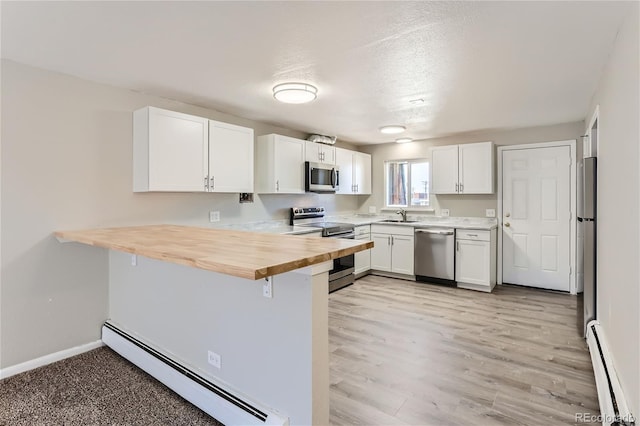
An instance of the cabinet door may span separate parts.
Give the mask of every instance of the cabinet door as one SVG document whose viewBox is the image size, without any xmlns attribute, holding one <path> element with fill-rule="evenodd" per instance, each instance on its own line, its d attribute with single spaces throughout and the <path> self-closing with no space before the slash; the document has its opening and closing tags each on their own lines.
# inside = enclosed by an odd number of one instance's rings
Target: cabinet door
<svg viewBox="0 0 640 426">
<path fill-rule="evenodd" d="M 357 194 L 371 194 L 371 156 L 368 154 L 358 152 L 354 152 L 354 181 L 355 189 Z"/>
<path fill-rule="evenodd" d="M 491 266 L 490 247 L 490 242 L 483 241 L 463 240 L 456 240 L 456 265 L 455 278 L 457 282 L 476 284 L 490 286 L 490 270 Z"/>
<path fill-rule="evenodd" d="M 392 272 L 401 274 L 414 275 L 414 237 L 410 236 L 394 235 L 392 237 L 392 247 L 391 260 Z"/>
<path fill-rule="evenodd" d="M 371 233 L 371 240 L 374 242 L 374 246 L 371 250 L 371 269 L 390 272 L 391 270 L 391 247 L 390 242 L 391 236 L 388 234 L 379 234 Z"/>
<path fill-rule="evenodd" d="M 431 192 L 435 194 L 454 194 L 458 193 L 458 144 L 452 146 L 448 146 L 433 148 L 432 152 L 431 169 L 432 173 L 431 182 Z"/>
<path fill-rule="evenodd" d="M 209 120 L 209 169 L 210 183 L 209 190 L 213 192 L 253 192 L 254 148 L 254 137 L 253 129 Z"/>
<path fill-rule="evenodd" d="M 355 274 L 359 274 L 371 270 L 371 249 L 355 253 L 354 257 L 355 267 Z M 370 235 L 366 234 L 355 238 L 357 240 L 361 240 L 366 241 L 370 240 Z"/>
<path fill-rule="evenodd" d="M 275 139 L 274 154 L 274 169 L 276 180 L 276 192 L 281 193 L 304 193 L 304 173 L 305 141 L 284 136 L 277 136 Z"/>
<path fill-rule="evenodd" d="M 174 191 L 197 192 L 204 191 L 208 172 L 208 119 L 150 107 L 148 113 L 148 191 Z"/>
<path fill-rule="evenodd" d="M 314 162 L 318 163 L 321 162 L 321 156 L 319 144 L 309 141 L 305 141 L 305 161 Z"/>
<path fill-rule="evenodd" d="M 328 145 L 318 144 L 322 163 L 336 165 L 336 147 Z"/>
<path fill-rule="evenodd" d="M 492 142 L 478 143 L 459 145 L 459 173 L 460 193 L 471 194 L 489 194 L 494 192 L 494 148 Z"/>
<path fill-rule="evenodd" d="M 335 194 L 350 194 L 354 193 L 353 170 L 353 156 L 354 152 L 346 149 L 336 148 L 336 164 L 339 169 L 339 187 Z"/>
</svg>

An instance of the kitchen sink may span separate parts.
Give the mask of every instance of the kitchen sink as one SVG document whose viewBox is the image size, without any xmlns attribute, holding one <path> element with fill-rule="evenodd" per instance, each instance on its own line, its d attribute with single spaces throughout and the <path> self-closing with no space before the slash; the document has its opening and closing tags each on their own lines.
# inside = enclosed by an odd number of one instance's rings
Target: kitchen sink
<svg viewBox="0 0 640 426">
<path fill-rule="evenodd" d="M 408 220 L 404 221 L 400 219 L 388 219 L 380 221 L 380 223 L 414 223 L 419 221 L 413 220 Z"/>
</svg>

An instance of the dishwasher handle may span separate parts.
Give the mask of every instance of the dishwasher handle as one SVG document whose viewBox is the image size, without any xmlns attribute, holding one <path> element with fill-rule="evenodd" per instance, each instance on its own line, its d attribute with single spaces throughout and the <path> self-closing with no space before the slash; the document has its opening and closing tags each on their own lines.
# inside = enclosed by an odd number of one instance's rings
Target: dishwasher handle
<svg viewBox="0 0 640 426">
<path fill-rule="evenodd" d="M 415 233 L 423 233 L 441 235 L 454 235 L 454 230 L 443 230 L 423 229 L 417 229 L 416 228 Z"/>
</svg>

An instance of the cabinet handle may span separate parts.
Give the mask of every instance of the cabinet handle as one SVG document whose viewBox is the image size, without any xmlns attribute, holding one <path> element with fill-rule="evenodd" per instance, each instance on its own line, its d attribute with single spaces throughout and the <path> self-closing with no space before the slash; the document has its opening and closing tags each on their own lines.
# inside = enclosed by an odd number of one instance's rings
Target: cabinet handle
<svg viewBox="0 0 640 426">
<path fill-rule="evenodd" d="M 279 192 L 279 180 L 276 180 L 276 191 Z"/>
<path fill-rule="evenodd" d="M 210 191 L 214 190 L 215 186 L 215 182 L 214 177 L 213 175 L 210 179 L 209 189 Z"/>
<path fill-rule="evenodd" d="M 463 185 L 464 184 L 460 183 L 460 191 L 462 194 L 463 190 Z"/>
<path fill-rule="evenodd" d="M 456 251 L 459 251 L 459 241 L 456 241 Z"/>
<path fill-rule="evenodd" d="M 391 245 L 391 236 L 388 236 L 388 245 Z"/>
<path fill-rule="evenodd" d="M 456 190 L 455 188 L 456 193 L 460 191 L 458 189 L 459 185 L 457 182 L 455 185 Z"/>
<path fill-rule="evenodd" d="M 394 236 L 391 236 L 391 245 L 394 245 Z"/>
<path fill-rule="evenodd" d="M 359 190 L 359 184 L 356 184 L 356 194 Z"/>
<path fill-rule="evenodd" d="M 209 181 L 208 176 L 205 176 L 204 179 L 204 187 L 207 192 L 209 189 Z"/>
</svg>

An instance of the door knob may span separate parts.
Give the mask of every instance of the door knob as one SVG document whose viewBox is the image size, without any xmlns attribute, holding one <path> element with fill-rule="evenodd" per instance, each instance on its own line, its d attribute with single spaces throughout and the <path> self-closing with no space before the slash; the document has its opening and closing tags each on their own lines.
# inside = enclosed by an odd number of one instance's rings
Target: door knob
<svg viewBox="0 0 640 426">
<path fill-rule="evenodd" d="M 509 222 L 505 222 L 504 225 L 506 227 L 510 227 L 510 223 Z"/>
</svg>

